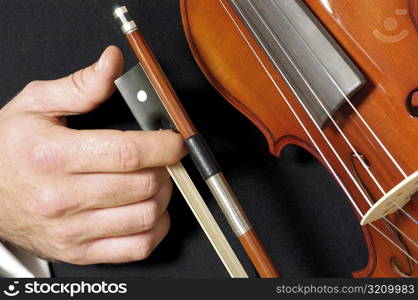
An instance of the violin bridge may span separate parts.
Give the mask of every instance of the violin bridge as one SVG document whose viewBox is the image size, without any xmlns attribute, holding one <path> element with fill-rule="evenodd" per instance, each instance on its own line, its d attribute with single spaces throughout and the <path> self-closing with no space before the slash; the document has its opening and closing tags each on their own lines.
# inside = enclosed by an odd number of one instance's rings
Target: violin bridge
<svg viewBox="0 0 418 300">
<path fill-rule="evenodd" d="M 411 199 L 414 194 L 418 191 L 418 170 L 411 175 L 402 181 L 391 190 L 387 193 L 378 201 L 373 205 L 363 217 L 360 224 L 362 225 L 366 225 L 370 223 L 383 218 L 390 214 L 402 209 Z"/>
</svg>

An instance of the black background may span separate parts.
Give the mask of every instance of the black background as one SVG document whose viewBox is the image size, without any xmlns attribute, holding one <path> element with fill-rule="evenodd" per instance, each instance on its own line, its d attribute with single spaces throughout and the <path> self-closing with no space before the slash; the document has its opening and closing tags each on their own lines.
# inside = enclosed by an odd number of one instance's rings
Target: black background
<svg viewBox="0 0 418 300">
<path fill-rule="evenodd" d="M 284 277 L 349 277 L 352 271 L 363 268 L 367 261 L 367 251 L 358 222 L 345 196 L 327 172 L 307 152 L 292 146 L 287 147 L 279 159 L 269 154 L 265 140 L 258 129 L 214 91 L 196 66 L 187 46 L 181 24 L 178 0 L 134 0 L 126 2 L 130 11 L 168 76 L 199 131 L 206 137 L 254 226 L 263 240 L 280 272 Z M 1 0 L 0 29 L 0 99 L 2 106 L 31 80 L 54 79 L 67 75 L 94 62 L 107 45 L 114 44 L 122 48 L 126 59 L 126 67 L 131 67 L 135 62 L 120 31 L 115 26 L 110 12 L 105 9 L 105 1 L 61 0 Z M 55 276 L 89 276 L 198 277 L 227 277 L 227 274 L 186 205 L 176 191 L 169 208 L 172 219 L 172 230 L 149 259 L 142 262 L 116 265 L 75 266 L 62 263 L 53 263 L 52 268 Z M 76 128 L 94 128 L 137 129 L 136 123 L 119 94 L 116 94 L 95 112 L 69 119 L 70 126 Z M 214 201 L 200 179 L 196 179 L 202 193 L 251 276 L 256 276 L 239 244 L 227 226 Z M 200 178 L 195 170 L 189 167 L 195 178 Z"/>
</svg>

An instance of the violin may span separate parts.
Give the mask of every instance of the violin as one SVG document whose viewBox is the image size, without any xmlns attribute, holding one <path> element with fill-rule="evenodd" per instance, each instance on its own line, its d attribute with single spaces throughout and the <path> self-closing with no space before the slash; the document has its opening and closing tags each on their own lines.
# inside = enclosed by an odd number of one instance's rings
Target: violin
<svg viewBox="0 0 418 300">
<path fill-rule="evenodd" d="M 417 201 L 418 177 L 418 0 L 354 0 L 181 0 L 181 11 L 184 28 L 191 51 L 202 72 L 223 97 L 257 126 L 266 138 L 271 153 L 278 157 L 285 146 L 292 144 L 306 149 L 326 167 L 345 194 L 361 224 L 368 251 L 368 262 L 364 269 L 353 272 L 353 277 L 417 277 L 418 205 Z"/>
</svg>

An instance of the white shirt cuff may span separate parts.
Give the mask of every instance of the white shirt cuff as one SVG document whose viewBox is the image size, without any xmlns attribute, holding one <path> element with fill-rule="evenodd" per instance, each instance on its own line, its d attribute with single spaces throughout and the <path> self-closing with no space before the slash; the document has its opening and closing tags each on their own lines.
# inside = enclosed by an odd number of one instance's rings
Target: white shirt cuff
<svg viewBox="0 0 418 300">
<path fill-rule="evenodd" d="M 10 246 L 6 247 L 4 244 L 0 243 L 0 277 L 19 278 L 27 278 L 42 277 L 47 278 L 51 277 L 49 266 L 47 261 L 41 259 L 29 254 L 22 250 L 16 247 Z"/>
</svg>

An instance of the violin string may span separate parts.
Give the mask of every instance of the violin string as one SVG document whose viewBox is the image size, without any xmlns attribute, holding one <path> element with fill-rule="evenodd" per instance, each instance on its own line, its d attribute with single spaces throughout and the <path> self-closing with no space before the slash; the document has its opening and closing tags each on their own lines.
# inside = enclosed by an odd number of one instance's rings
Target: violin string
<svg viewBox="0 0 418 300">
<path fill-rule="evenodd" d="M 252 31 L 260 43 L 263 47 L 265 51 L 269 56 L 271 60 L 282 75 L 285 79 L 289 87 L 290 87 L 302 106 L 324 138 L 340 162 L 365 199 L 372 208 L 373 205 L 368 196 L 364 193 L 363 189 L 359 186 L 357 180 L 352 176 L 351 172 L 347 169 L 345 164 L 340 157 L 332 145 L 329 140 L 322 131 L 317 123 L 315 122 L 313 117 L 306 106 L 301 100 L 297 93 L 292 86 L 286 75 L 282 72 L 261 40 L 255 31 L 241 11 L 241 14 Z M 296 65 L 288 54 L 282 44 L 276 39 L 275 40 L 276 42 L 281 49 L 286 55 L 288 59 L 309 88 L 325 111 L 330 119 L 333 120 L 332 116 L 329 113 L 322 104 L 321 100 L 317 96 L 316 94 L 302 74 Z M 259 13 L 251 2 L 250 0 L 247 0 L 250 5 L 260 19 L 273 37 L 275 38 L 271 31 L 266 24 Z M 392 223 L 396 231 L 397 231 L 411 241 L 411 238 L 398 227 Z M 405 215 L 411 218 L 412 221 L 416 223 L 415 219 L 411 216 L 405 211 L 401 208 Z M 338 128 L 340 133 L 345 136 L 341 129 L 340 130 L 338 125 L 334 122 L 335 126 Z M 357 152 L 353 147 L 351 147 L 352 151 Z M 383 219 L 388 220 L 382 213 Z M 396 202 L 395 204 L 399 209 L 400 207 Z M 347 138 L 346 137 L 346 141 L 350 144 Z M 367 166 L 363 165 L 368 171 Z M 417 247 L 415 241 L 414 243 L 415 247 Z M 363 163 L 363 161 L 359 156 L 359 158 Z M 370 172 L 369 174 L 373 176 Z"/>
<path fill-rule="evenodd" d="M 397 248 L 410 259 L 413 263 L 418 264 L 418 261 L 407 251 L 401 247 L 394 241 L 378 228 L 375 224 L 371 223 L 367 225 L 371 226 L 374 229 L 379 233 L 387 240 Z"/>
<path fill-rule="evenodd" d="M 271 36 L 284 53 L 290 62 L 309 89 L 328 117 L 353 152 L 355 156 L 360 162 L 363 167 L 376 185 L 383 194 L 386 195 L 386 193 L 362 158 L 348 139 L 340 127 L 319 98 L 317 94 L 306 79 L 294 61 L 286 51 L 284 47 L 277 39 L 277 38 L 266 23 L 254 5 L 248 0 L 248 2 L 261 21 L 268 31 Z M 365 125 L 370 128 L 370 130 L 377 141 L 381 143 L 385 150 L 386 148 L 377 136 L 371 129 L 369 125 L 365 121 L 341 88 L 326 68 L 317 55 L 306 41 L 300 34 L 289 19 L 278 5 L 274 2 L 272 2 L 281 13 L 288 23 L 295 31 L 309 49 L 333 83 L 345 99 L 350 104 L 360 117 Z M 389 199 L 399 211 L 406 215 L 409 219 L 417 225 L 418 221 L 404 209 L 395 201 L 390 198 Z M 387 153 L 390 157 L 394 158 L 388 151 Z M 407 177 L 401 168 L 401 172 Z M 399 166 L 395 160 L 395 165 Z"/>
<path fill-rule="evenodd" d="M 283 16 L 289 24 L 295 31 L 298 36 L 302 40 L 321 67 L 326 73 L 328 77 L 332 82 L 358 117 L 372 135 L 373 137 L 378 143 L 385 153 L 390 159 L 403 176 L 405 178 L 409 177 L 407 175 L 379 138 L 353 104 L 346 94 L 339 85 L 330 73 L 324 64 L 309 44 L 305 39 L 296 29 L 294 25 L 282 10 L 277 4 L 276 2 L 272 2 L 280 11 Z M 418 221 L 395 202 L 394 200 L 390 199 L 391 202 L 401 211 L 416 224 L 418 224 Z M 271 34 L 276 41 L 276 37 L 271 33 Z M 270 30 L 266 24 L 267 29 Z"/>
<path fill-rule="evenodd" d="M 320 155 L 323 161 L 326 165 L 341 187 L 349 199 L 352 205 L 358 213 L 360 217 L 364 216 L 362 212 L 359 208 L 346 187 L 321 150 L 302 121 L 277 83 L 265 65 L 262 61 L 257 53 L 242 31 L 239 27 L 236 21 L 225 6 L 224 0 L 218 0 L 221 4 L 236 28 L 239 32 L 244 40 L 255 56 L 266 74 L 269 78 L 279 93 L 306 134 Z M 378 232 L 396 247 L 400 251 L 409 258 L 416 263 L 418 261 L 389 237 L 382 232 L 373 224 L 368 224 Z M 234 0 L 231 0 L 237 10 L 241 11 L 239 7 L 236 4 Z M 358 186 L 357 187 L 362 194 L 362 189 Z M 352 177 L 352 173 L 348 172 L 349 176 Z M 338 153 L 335 157 L 339 158 Z M 342 167 L 346 167 L 344 163 Z M 355 185 L 357 183 L 354 179 Z M 327 139 L 325 135 L 325 141 Z M 299 95 L 294 95 L 297 97 Z M 320 133 L 322 131 L 319 129 Z"/>
<path fill-rule="evenodd" d="M 317 127 L 340 162 L 360 192 L 369 204 L 371 207 L 372 205 L 368 198 L 361 187 L 359 186 L 357 182 L 352 175 L 328 139 L 323 133 L 320 129 L 315 122 L 313 122 Z M 298 98 L 307 113 L 311 118 L 312 121 L 313 119 L 312 115 L 309 112 L 306 107 L 301 101 L 301 100 L 292 86 L 285 75 L 281 71 L 276 64 L 276 68 L 281 72 L 283 77 L 285 78 L 288 85 L 292 90 L 293 92 Z M 393 223 L 393 225 L 398 232 L 404 236 L 409 240 L 413 240 L 409 236 L 396 226 Z M 247 24 L 259 40 L 257 35 L 247 20 L 245 20 Z M 270 54 L 264 45 L 262 46 L 269 56 Z M 274 80 L 271 76 L 270 78 L 276 86 L 278 88 Z M 353 199 L 349 196 L 351 203 L 355 203 Z M 240 12 L 244 19 L 245 18 L 241 10 Z M 283 99 L 287 98 L 282 94 Z M 269 73 L 267 69 L 264 70 Z M 240 10 L 238 6 L 237 9 Z M 289 103 L 286 101 L 288 104 L 289 107 Z M 416 246 L 416 243 L 413 244 Z M 319 150 L 317 146 L 317 150 Z M 386 219 L 388 218 L 383 218 Z"/>
<path fill-rule="evenodd" d="M 323 105 L 321 101 L 316 94 L 307 81 L 301 73 L 296 65 L 288 54 L 283 46 L 280 42 L 275 39 L 276 42 L 281 49 L 286 55 L 287 59 L 292 63 L 292 65 L 296 70 L 315 97 L 318 102 L 322 107 L 339 131 L 341 135 L 345 137 L 344 133 L 342 131 L 333 119 L 332 117 Z M 357 180 L 355 180 L 350 171 L 347 169 L 345 164 L 338 154 L 335 149 L 331 144 L 328 138 L 326 138 L 328 145 L 332 148 L 334 153 L 338 158 L 340 162 L 344 167 L 346 171 L 350 176 L 365 199 L 372 208 L 373 205 L 368 196 L 364 193 L 363 189 L 359 186 Z M 322 130 L 320 130 L 319 125 L 315 122 L 313 117 L 306 106 L 301 100 L 298 96 L 299 103 L 300 101 L 305 111 L 310 115 L 311 119 L 318 129 L 322 134 Z M 248 1 L 249 3 L 266 28 L 268 29 L 271 35 L 273 35 L 272 33 L 256 9 L 249 0 Z M 292 87 L 290 82 L 285 74 L 281 72 L 283 77 L 285 77 L 287 84 L 291 87 L 294 94 L 296 95 L 298 93 Z M 263 43 L 263 47 L 266 52 L 275 65 L 277 69 L 280 69 L 271 56 L 267 49 Z M 347 138 L 345 138 L 346 142 L 351 146 L 351 150 L 355 153 L 357 153 L 357 157 L 364 163 L 356 151 Z M 412 239 L 399 228 L 395 226 L 396 230 L 410 240 Z M 253 32 L 257 39 L 262 43 L 259 37 L 248 22 L 247 23 L 248 25 Z M 368 170 L 367 166 L 365 164 L 362 166 Z M 375 181 L 379 187 L 380 186 L 377 181 Z M 389 220 L 382 215 L 385 220 Z M 369 174 L 374 178 L 374 177 L 370 172 Z M 322 135 L 325 137 L 325 134 Z"/>
<path fill-rule="evenodd" d="M 418 244 L 410 237 L 406 235 L 402 235 L 412 243 L 414 247 L 418 248 Z M 386 217 L 384 217 L 384 220 L 388 223 L 394 228 L 396 229 L 398 227 Z M 397 230 L 400 234 L 402 232 L 400 232 Z"/>
<path fill-rule="evenodd" d="M 310 138 L 311 142 L 313 139 L 306 128 L 301 121 L 283 93 L 280 89 L 275 81 L 269 72 L 259 58 L 247 40 L 246 41 L 256 56 L 273 83 L 276 87 L 284 99 L 303 128 Z M 344 168 L 347 173 L 353 181 L 356 186 L 365 199 L 370 203 L 368 197 L 364 193 L 363 189 L 359 186 L 357 182 L 347 168 L 338 154 L 332 146 L 328 139 L 324 135 L 324 138 Z M 353 206 L 357 206 L 355 202 L 335 172 L 330 166 L 329 162 L 325 159 L 334 176 L 339 179 L 339 182 L 345 192 L 349 198 Z M 288 85 L 292 90 L 294 94 L 298 97 L 299 101 L 301 100 L 287 79 L 287 77 L 282 72 L 282 76 L 287 80 Z M 395 226 L 397 231 L 411 240 L 411 238 Z M 402 248 L 389 238 L 390 242 L 395 245 L 396 245 L 398 249 L 404 252 Z M 315 142 L 316 148 L 324 159 L 324 156 L 319 148 Z M 249 23 L 247 21 L 247 24 L 253 32 L 255 34 L 256 34 Z M 313 121 L 313 119 L 306 107 L 304 107 L 306 111 L 310 116 Z M 269 54 L 266 48 L 264 46 L 264 50 Z M 277 69 L 281 72 L 281 71 L 276 64 Z M 360 210 L 360 216 L 364 216 L 363 215 Z M 318 130 L 322 133 L 318 125 Z M 404 253 L 409 257 L 408 253 Z M 412 257 L 411 257 L 414 261 L 416 260 Z M 245 36 L 242 37 L 246 40 Z M 359 212 L 359 209 L 356 210 Z M 239 9 L 239 7 L 236 8 Z"/>
<path fill-rule="evenodd" d="M 334 78 L 330 73 L 322 61 L 315 52 L 306 40 L 297 30 L 295 26 L 285 14 L 280 6 L 278 6 L 276 2 L 272 1 L 273 5 L 278 9 L 289 24 L 295 31 L 299 38 L 301 38 L 304 43 L 308 48 L 311 53 L 319 63 L 321 67 L 326 73 L 328 77 L 332 82 L 337 89 L 340 94 L 341 94 L 352 109 L 359 118 L 361 122 L 365 125 L 366 128 L 371 134 L 385 153 L 402 175 L 405 178 L 409 177 L 393 156 L 381 140 L 377 135 L 372 129 L 368 123 L 360 113 Z"/>
<path fill-rule="evenodd" d="M 303 75 L 299 69 L 296 64 L 284 48 L 284 47 L 277 39 L 274 34 L 265 22 L 258 11 L 251 2 L 252 1 L 248 0 L 248 2 L 261 21 L 275 41 L 276 43 L 281 49 L 298 74 L 302 79 L 316 100 L 328 117 L 342 137 L 347 144 L 353 152 L 356 158 L 360 161 L 363 168 L 367 170 L 368 174 L 379 189 L 383 195 L 387 194 L 375 177 L 371 172 L 369 167 L 365 163 L 363 159 L 362 159 L 357 151 L 351 143 L 338 125 L 335 120 L 328 111 L 321 100 L 319 98 L 317 94 Z"/>
<path fill-rule="evenodd" d="M 272 36 L 277 44 L 286 55 L 287 59 L 291 62 L 293 66 L 310 90 L 316 99 L 340 133 L 344 137 L 346 142 L 350 146 L 352 151 L 356 154 L 359 160 L 363 163 L 363 167 L 368 171 L 369 171 L 369 175 L 373 178 L 375 182 L 384 194 L 386 194 L 382 189 L 370 170 L 365 164 L 363 160 L 356 151 L 332 117 L 326 109 L 317 95 L 311 87 L 304 76 L 301 73 L 297 66 L 288 54 L 283 46 L 275 37 L 268 26 L 264 21 L 259 13 L 252 3 L 248 0 L 248 2 L 251 6 L 254 11 Z M 278 70 L 279 68 L 264 45 L 263 43 L 263 47 L 266 52 L 275 65 Z M 395 204 L 399 210 L 400 209 L 408 216 L 416 223 L 415 219 L 411 216 L 405 211 L 396 203 Z M 250 26 L 253 32 L 259 41 L 261 43 L 262 43 L 256 32 L 252 29 L 251 25 L 247 22 L 248 26 Z M 371 207 L 373 206 L 368 197 L 363 194 L 364 197 Z M 306 112 L 308 113 L 308 109 L 303 105 Z M 286 80 L 289 86 L 292 84 L 287 80 Z M 312 121 L 317 125 L 313 118 L 311 117 Z M 292 89 L 295 95 L 296 91 Z M 301 103 L 302 104 L 301 100 L 302 99 L 298 98 Z M 399 231 L 401 229 L 395 228 Z M 390 201 L 394 202 L 391 198 Z M 341 160 L 339 161 L 343 164 Z"/>
</svg>

